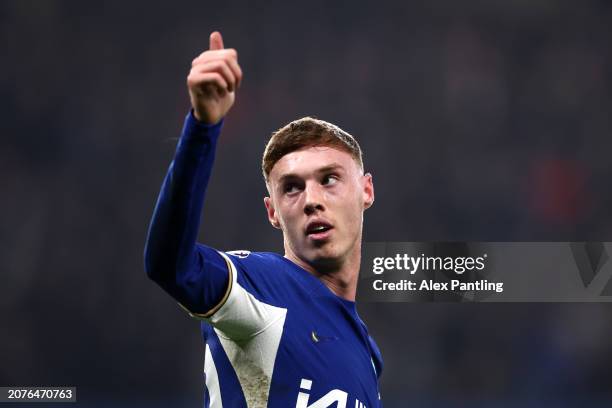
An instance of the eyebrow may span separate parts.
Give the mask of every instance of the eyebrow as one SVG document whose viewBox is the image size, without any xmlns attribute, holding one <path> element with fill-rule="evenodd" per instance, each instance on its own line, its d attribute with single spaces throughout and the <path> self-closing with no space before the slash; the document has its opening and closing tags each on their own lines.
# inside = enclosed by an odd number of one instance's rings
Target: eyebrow
<svg viewBox="0 0 612 408">
<path fill-rule="evenodd" d="M 325 173 L 332 171 L 337 171 L 339 170 L 344 171 L 344 167 L 338 163 L 333 163 L 317 169 L 314 172 L 318 174 Z M 288 180 L 296 179 L 301 177 L 295 173 L 288 173 L 283 175 L 279 179 L 279 184 L 282 184 Z"/>
</svg>

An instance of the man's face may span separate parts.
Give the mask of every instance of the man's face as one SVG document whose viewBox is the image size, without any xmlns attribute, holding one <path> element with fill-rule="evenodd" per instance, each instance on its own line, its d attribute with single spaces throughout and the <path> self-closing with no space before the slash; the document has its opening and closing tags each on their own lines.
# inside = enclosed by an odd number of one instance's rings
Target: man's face
<svg viewBox="0 0 612 408">
<path fill-rule="evenodd" d="M 268 185 L 270 196 L 264 199 L 270 223 L 283 231 L 286 252 L 289 257 L 294 257 L 322 271 L 341 265 L 345 259 L 360 248 L 363 215 L 363 211 L 373 203 L 374 195 L 371 174 L 363 175 L 358 165 L 349 153 L 331 147 L 314 146 L 289 153 L 276 162 L 269 175 Z"/>
</svg>

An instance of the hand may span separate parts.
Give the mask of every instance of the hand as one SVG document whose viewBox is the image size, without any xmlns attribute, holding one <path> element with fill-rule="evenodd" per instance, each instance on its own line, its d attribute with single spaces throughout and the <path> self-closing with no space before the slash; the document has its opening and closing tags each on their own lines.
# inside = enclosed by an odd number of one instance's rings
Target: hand
<svg viewBox="0 0 612 408">
<path fill-rule="evenodd" d="M 235 49 L 224 49 L 222 35 L 216 31 L 210 34 L 210 45 L 209 50 L 205 51 L 192 61 L 192 67 L 187 78 L 187 84 L 195 117 L 200 121 L 209 124 L 217 123 L 225 116 L 234 103 L 236 90 L 240 85 L 242 77 L 242 72 L 237 59 L 237 53 Z"/>
</svg>

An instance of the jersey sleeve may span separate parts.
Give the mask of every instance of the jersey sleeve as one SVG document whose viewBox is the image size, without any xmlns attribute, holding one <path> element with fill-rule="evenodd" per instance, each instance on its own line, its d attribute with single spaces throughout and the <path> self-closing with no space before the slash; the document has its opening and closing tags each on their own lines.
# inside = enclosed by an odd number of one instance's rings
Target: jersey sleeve
<svg viewBox="0 0 612 408">
<path fill-rule="evenodd" d="M 213 166 L 216 145 L 222 126 L 222 121 L 213 125 L 208 125 L 198 121 L 191 112 L 187 116 L 175 153 L 164 180 L 153 214 L 146 239 L 144 255 L 144 264 L 147 275 L 159 285 L 193 315 L 205 317 L 212 315 L 226 299 L 231 282 L 227 260 L 214 249 L 196 243 L 204 197 Z"/>
<path fill-rule="evenodd" d="M 236 341 L 249 339 L 271 328 L 275 330 L 282 326 L 287 310 L 279 301 L 279 293 L 284 286 L 282 280 L 284 274 L 280 272 L 278 263 L 274 261 L 273 257 L 258 253 L 249 254 L 248 258 L 234 255 L 231 251 L 227 253 L 219 252 L 220 256 L 226 261 L 229 268 L 230 282 L 224 300 L 215 311 L 207 316 L 197 316 L 208 322 L 224 336 Z"/>
</svg>

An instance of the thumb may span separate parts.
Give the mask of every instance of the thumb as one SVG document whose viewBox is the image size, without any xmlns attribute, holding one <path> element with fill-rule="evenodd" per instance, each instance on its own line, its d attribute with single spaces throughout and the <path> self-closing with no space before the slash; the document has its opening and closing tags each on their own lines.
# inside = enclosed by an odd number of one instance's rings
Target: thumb
<svg viewBox="0 0 612 408">
<path fill-rule="evenodd" d="M 221 35 L 219 31 L 215 31 L 210 35 L 209 48 L 211 50 L 220 50 L 224 48 L 223 40 Z"/>
</svg>

